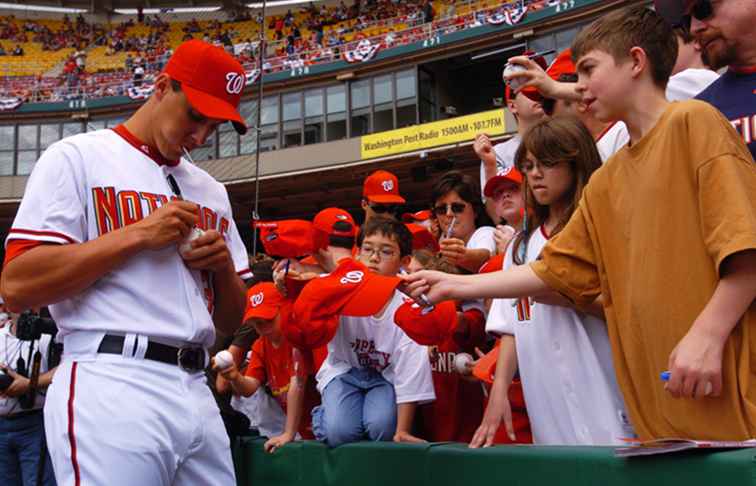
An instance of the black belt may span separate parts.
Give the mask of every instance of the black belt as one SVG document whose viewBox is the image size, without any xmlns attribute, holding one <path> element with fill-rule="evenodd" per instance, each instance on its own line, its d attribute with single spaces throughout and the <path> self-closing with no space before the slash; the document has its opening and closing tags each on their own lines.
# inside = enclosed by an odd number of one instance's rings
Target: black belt
<svg viewBox="0 0 756 486">
<path fill-rule="evenodd" d="M 193 372 L 203 370 L 206 365 L 206 351 L 201 347 L 185 347 L 179 348 L 152 341 L 149 341 L 144 357 L 146 359 L 178 366 L 186 371 Z M 105 335 L 98 348 L 98 353 L 113 354 L 123 355 L 125 337 L 116 335 Z"/>
<path fill-rule="evenodd" d="M 7 420 L 14 420 L 35 415 L 42 415 L 42 409 L 35 409 L 33 410 L 23 411 L 8 415 L 0 417 L 1 418 Z"/>
</svg>

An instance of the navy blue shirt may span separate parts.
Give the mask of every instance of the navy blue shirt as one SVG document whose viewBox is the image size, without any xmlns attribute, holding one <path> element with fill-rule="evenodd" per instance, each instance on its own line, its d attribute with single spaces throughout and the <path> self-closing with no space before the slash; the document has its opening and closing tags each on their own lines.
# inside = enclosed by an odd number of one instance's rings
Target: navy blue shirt
<svg viewBox="0 0 756 486">
<path fill-rule="evenodd" d="M 731 68 L 716 81 L 699 94 L 695 98 L 708 102 L 720 110 L 743 138 L 755 160 L 756 158 L 756 67 L 741 71 L 736 71 Z"/>
</svg>

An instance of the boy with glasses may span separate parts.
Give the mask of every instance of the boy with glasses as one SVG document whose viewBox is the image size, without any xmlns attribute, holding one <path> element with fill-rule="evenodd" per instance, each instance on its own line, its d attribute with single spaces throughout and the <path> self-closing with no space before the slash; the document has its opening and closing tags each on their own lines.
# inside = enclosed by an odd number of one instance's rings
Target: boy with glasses
<svg viewBox="0 0 756 486">
<path fill-rule="evenodd" d="M 756 22 L 756 4 L 751 0 L 655 0 L 656 7 L 668 23 L 674 26 L 688 27 L 700 45 L 705 58 L 713 69 L 720 69 L 727 66 L 728 70 L 716 81 L 695 98 L 711 103 L 721 111 L 740 134 L 749 148 L 752 157 L 756 157 L 756 97 L 753 92 L 756 87 L 756 30 L 753 26 Z"/>
<path fill-rule="evenodd" d="M 395 175 L 387 171 L 382 170 L 378 170 L 365 179 L 363 187 L 363 197 L 361 205 L 365 213 L 365 224 L 376 216 L 387 217 L 398 220 L 406 200 L 400 196 L 398 179 Z"/>
</svg>

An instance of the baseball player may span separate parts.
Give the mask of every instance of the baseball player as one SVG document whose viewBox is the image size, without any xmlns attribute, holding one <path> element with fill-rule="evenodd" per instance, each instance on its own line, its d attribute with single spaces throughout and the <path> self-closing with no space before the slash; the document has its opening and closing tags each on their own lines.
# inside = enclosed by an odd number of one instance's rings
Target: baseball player
<svg viewBox="0 0 756 486">
<path fill-rule="evenodd" d="M 235 226 L 227 193 L 221 184 L 190 162 L 189 151 L 202 144 L 221 122 L 230 121 L 241 134 L 247 129 L 237 109 L 246 78 L 242 66 L 223 50 L 199 41 L 190 41 L 179 46 L 156 81 L 153 94 L 131 118 L 117 128 L 72 136 L 52 145 L 36 164 L 6 243 L 6 261 L 1 283 L 6 302 L 12 310 L 47 304 L 59 327 L 58 340 L 64 342 L 64 355 L 47 396 L 44 416 L 55 475 L 60 485 L 158 485 L 235 484 L 228 437 L 202 371 L 209 361 L 206 350 L 214 341 L 216 326 L 230 335 L 241 321 L 245 291 L 242 278 L 250 277 L 246 251 Z"/>
</svg>

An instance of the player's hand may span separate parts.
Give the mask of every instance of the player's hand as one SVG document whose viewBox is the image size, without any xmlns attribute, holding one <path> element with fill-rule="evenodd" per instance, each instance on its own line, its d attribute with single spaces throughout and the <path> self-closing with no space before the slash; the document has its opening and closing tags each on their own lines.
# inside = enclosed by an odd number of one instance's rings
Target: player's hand
<svg viewBox="0 0 756 486">
<path fill-rule="evenodd" d="M 127 227 L 127 231 L 139 231 L 146 249 L 154 250 L 163 248 L 169 245 L 174 244 L 184 239 L 198 220 L 199 205 L 191 202 L 182 200 L 174 200 L 165 204 L 140 221 Z"/>
<path fill-rule="evenodd" d="M 523 87 L 528 86 L 536 88 L 545 98 L 554 98 L 557 91 L 558 82 L 553 79 L 534 61 L 526 56 L 518 56 L 508 59 L 509 64 L 517 64 L 527 69 L 524 71 L 516 71 L 504 77 L 505 82 L 515 79 L 519 82 L 523 83 Z"/>
<path fill-rule="evenodd" d="M 497 431 L 503 421 L 509 437 L 512 441 L 516 441 L 512 420 L 512 415 L 511 408 L 506 391 L 501 392 L 492 392 L 491 397 L 485 411 L 481 425 L 477 429 L 469 446 L 471 448 L 490 447 L 493 443 Z"/>
<path fill-rule="evenodd" d="M 214 363 L 213 370 L 219 374 L 225 379 L 230 382 L 234 382 L 239 379 L 240 375 L 238 368 L 234 362 L 228 367 L 223 369 L 219 369 Z"/>
<path fill-rule="evenodd" d="M 485 134 L 478 134 L 474 142 L 473 147 L 474 152 L 487 168 L 496 168 L 496 156 L 490 138 Z"/>
<path fill-rule="evenodd" d="M 464 241 L 458 238 L 450 238 L 444 238 L 439 242 L 441 256 L 446 259 L 451 263 L 457 265 L 464 260 L 466 253 L 466 246 Z"/>
<path fill-rule="evenodd" d="M 1 368 L 14 380 L 9 387 L 2 392 L 0 392 L 0 396 L 5 397 L 18 397 L 26 394 L 29 390 L 30 384 L 30 380 L 4 365 L 0 365 Z"/>
<path fill-rule="evenodd" d="M 504 254 L 507 248 L 510 243 L 514 238 L 516 231 L 511 226 L 507 225 L 497 225 L 494 232 L 493 237 L 494 241 L 496 245 L 497 254 Z"/>
<path fill-rule="evenodd" d="M 437 271 L 422 270 L 414 273 L 400 276 L 404 282 L 402 291 L 406 293 L 416 301 L 420 303 L 421 295 L 425 294 L 431 304 L 437 303 L 455 298 L 455 275 L 445 273 Z"/>
<path fill-rule="evenodd" d="M 190 243 L 192 249 L 181 254 L 182 257 L 188 267 L 197 270 L 207 270 L 215 272 L 219 272 L 233 270 L 233 263 L 225 240 L 217 230 L 210 229 Z"/>
<path fill-rule="evenodd" d="M 679 397 L 700 399 L 706 396 L 720 397 L 722 389 L 722 363 L 725 340 L 719 337 L 708 334 L 699 330 L 708 327 L 695 322 L 690 330 L 677 345 L 670 355 L 668 365 L 670 377 L 664 388 L 675 397 Z M 706 387 L 710 387 L 709 394 Z"/>
<path fill-rule="evenodd" d="M 268 453 L 273 453 L 279 448 L 288 443 L 294 440 L 294 435 L 285 432 L 278 436 L 271 438 L 264 443 L 264 450 Z"/>
<path fill-rule="evenodd" d="M 427 441 L 417 437 L 413 435 L 406 431 L 398 431 L 394 434 L 393 441 L 396 443 L 427 443 Z"/>
</svg>

